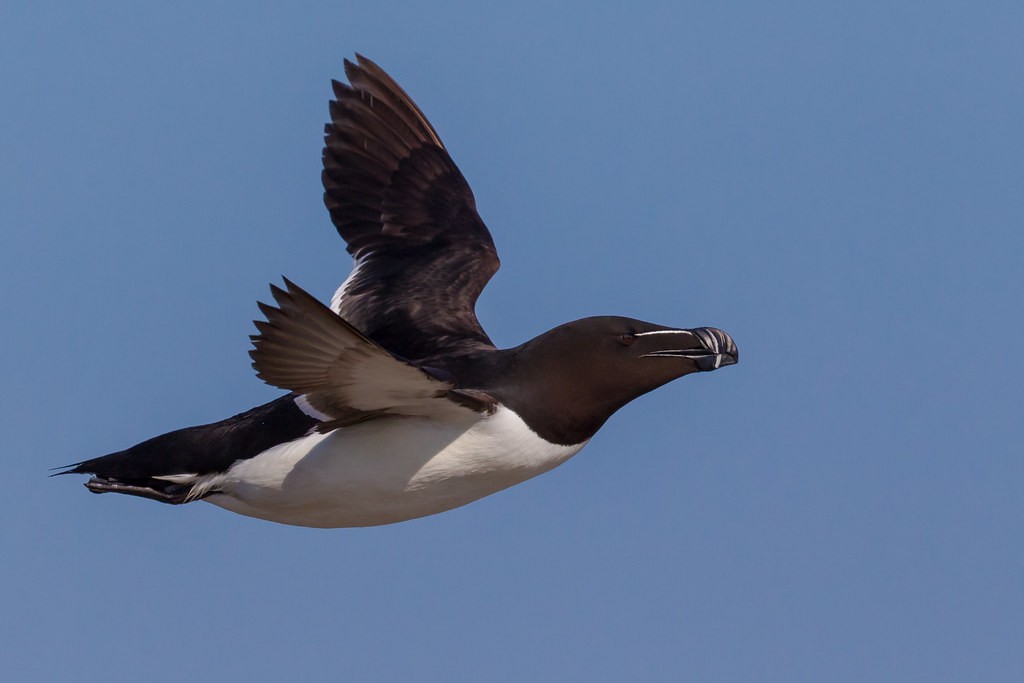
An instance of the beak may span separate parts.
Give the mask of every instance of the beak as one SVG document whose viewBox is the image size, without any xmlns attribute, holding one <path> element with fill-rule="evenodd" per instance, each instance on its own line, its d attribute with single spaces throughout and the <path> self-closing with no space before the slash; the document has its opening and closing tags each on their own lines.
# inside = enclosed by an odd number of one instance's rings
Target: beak
<svg viewBox="0 0 1024 683">
<path fill-rule="evenodd" d="M 668 357 L 685 358 L 693 360 L 700 371 L 711 371 L 721 367 L 738 363 L 738 350 L 732 338 L 725 332 L 715 328 L 703 327 L 686 330 L 696 337 L 700 344 L 699 348 L 673 349 L 664 349 L 647 353 L 642 357 Z"/>
</svg>

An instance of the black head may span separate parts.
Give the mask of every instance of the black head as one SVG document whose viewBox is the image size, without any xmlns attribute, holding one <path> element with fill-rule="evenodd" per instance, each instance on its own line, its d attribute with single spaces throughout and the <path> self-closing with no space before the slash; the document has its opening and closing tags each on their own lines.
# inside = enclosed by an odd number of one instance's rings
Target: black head
<svg viewBox="0 0 1024 683">
<path fill-rule="evenodd" d="M 627 318 L 606 316 L 587 318 L 564 324 L 513 350 L 515 383 L 499 388 L 499 399 L 513 407 L 540 435 L 550 441 L 566 444 L 579 443 L 593 435 L 614 412 L 635 398 L 679 377 L 737 363 L 738 351 L 730 335 L 715 328 L 677 329 Z"/>
</svg>

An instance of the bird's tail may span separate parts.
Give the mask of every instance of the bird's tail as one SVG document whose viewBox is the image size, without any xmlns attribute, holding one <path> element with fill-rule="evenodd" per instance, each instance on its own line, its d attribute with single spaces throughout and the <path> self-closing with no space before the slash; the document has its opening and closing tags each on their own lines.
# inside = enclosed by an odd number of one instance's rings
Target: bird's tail
<svg viewBox="0 0 1024 683">
<path fill-rule="evenodd" d="M 94 493 L 119 493 L 147 498 L 170 504 L 180 504 L 197 500 L 217 492 L 210 484 L 211 478 L 227 470 L 237 461 L 252 457 L 280 443 L 298 438 L 310 431 L 319 422 L 304 413 L 296 404 L 294 394 L 288 394 L 268 403 L 219 422 L 176 430 L 150 439 L 127 449 L 60 468 L 55 474 L 88 474 L 94 476 L 84 485 Z"/>
<path fill-rule="evenodd" d="M 143 476 L 138 473 L 138 463 L 132 463 L 132 451 L 140 447 L 136 447 L 59 468 L 51 476 L 70 474 L 89 474 L 94 475 L 84 484 L 88 490 L 97 494 L 111 492 L 137 496 L 170 504 L 181 504 L 190 501 L 191 483 L 183 483 L 179 477 Z"/>
</svg>

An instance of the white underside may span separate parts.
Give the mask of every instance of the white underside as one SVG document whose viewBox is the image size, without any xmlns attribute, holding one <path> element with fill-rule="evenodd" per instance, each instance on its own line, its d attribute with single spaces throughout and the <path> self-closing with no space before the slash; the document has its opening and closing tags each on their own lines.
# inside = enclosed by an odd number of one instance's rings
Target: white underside
<svg viewBox="0 0 1024 683">
<path fill-rule="evenodd" d="M 252 458 L 236 463 L 226 473 L 205 477 L 196 483 L 195 495 L 212 489 L 219 491 L 205 500 L 237 513 L 281 523 L 313 527 L 351 527 L 387 524 L 438 513 L 463 505 L 538 475 L 566 461 L 587 443 L 565 446 L 549 443 L 532 431 L 515 412 L 501 406 L 494 414 L 483 417 L 469 415 L 461 421 L 420 418 L 400 418 L 373 420 L 323 434 L 315 433 L 272 448 Z"/>
</svg>

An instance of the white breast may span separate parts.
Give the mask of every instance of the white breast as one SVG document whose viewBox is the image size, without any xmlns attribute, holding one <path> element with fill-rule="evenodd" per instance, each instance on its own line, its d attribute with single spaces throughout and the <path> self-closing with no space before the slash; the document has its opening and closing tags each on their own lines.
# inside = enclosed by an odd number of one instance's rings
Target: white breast
<svg viewBox="0 0 1024 683">
<path fill-rule="evenodd" d="M 370 526 L 391 523 L 433 514 L 464 505 L 552 469 L 579 451 L 587 442 L 569 446 L 554 445 L 535 434 L 515 412 L 501 406 L 494 414 L 478 419 L 473 415 L 461 422 L 410 418 L 380 419 L 333 431 L 327 435 L 313 434 L 268 450 L 200 483 L 199 491 L 213 489 L 221 491 L 205 500 L 238 513 L 287 524 L 317 527 Z"/>
</svg>

